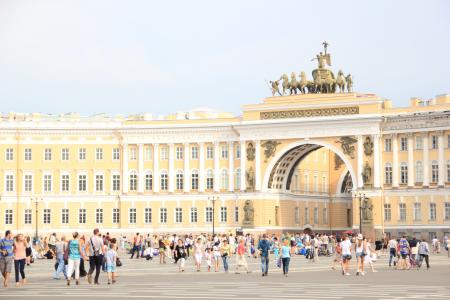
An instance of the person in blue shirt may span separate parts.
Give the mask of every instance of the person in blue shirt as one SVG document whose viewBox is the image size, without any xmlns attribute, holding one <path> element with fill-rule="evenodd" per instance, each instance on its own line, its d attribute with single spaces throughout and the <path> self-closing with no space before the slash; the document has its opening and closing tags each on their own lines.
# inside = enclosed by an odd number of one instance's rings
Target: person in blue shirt
<svg viewBox="0 0 450 300">
<path fill-rule="evenodd" d="M 13 261 L 13 246 L 14 242 L 12 238 L 12 234 L 10 230 L 5 231 L 5 236 L 4 238 L 0 240 L 0 271 L 4 279 L 4 287 L 8 287 L 8 282 L 12 267 Z"/>
<path fill-rule="evenodd" d="M 259 241 L 258 245 L 258 249 L 260 252 L 261 262 L 262 276 L 268 276 L 269 258 L 270 242 L 267 238 L 267 234 L 263 234 L 263 238 Z"/>
<path fill-rule="evenodd" d="M 289 242 L 286 238 L 283 242 L 283 246 L 281 248 L 281 257 L 283 268 L 283 274 L 284 274 L 286 278 L 288 274 L 290 260 L 291 254 L 291 247 L 289 246 Z"/>
</svg>

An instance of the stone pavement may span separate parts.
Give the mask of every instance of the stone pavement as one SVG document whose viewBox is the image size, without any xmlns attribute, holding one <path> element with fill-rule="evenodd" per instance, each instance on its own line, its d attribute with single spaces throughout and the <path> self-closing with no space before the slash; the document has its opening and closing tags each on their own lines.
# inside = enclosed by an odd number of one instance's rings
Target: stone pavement
<svg viewBox="0 0 450 300">
<path fill-rule="evenodd" d="M 40 260 L 25 269 L 29 283 L 20 288 L 15 288 L 12 280 L 8 289 L 0 288 L 0 299 L 123 299 L 140 298 L 165 299 L 301 299 L 450 299 L 450 259 L 445 254 L 431 256 L 431 269 L 399 271 L 387 267 L 387 255 L 382 256 L 376 264 L 377 273 L 367 272 L 366 276 L 354 276 L 355 260 L 351 262 L 352 276 L 342 276 L 339 271 L 330 270 L 331 258 L 322 258 L 316 263 L 307 262 L 303 257 L 294 257 L 292 261 L 289 276 L 284 278 L 280 269 L 271 264 L 268 277 L 261 277 L 258 260 L 248 258 L 252 274 L 234 274 L 234 256 L 232 260 L 230 273 L 207 272 L 205 263 L 202 272 L 195 272 L 192 260 L 186 262 L 186 272 L 178 273 L 177 267 L 172 263 L 161 265 L 156 261 L 122 258 L 124 265 L 118 269 L 118 284 L 107 285 L 106 273 L 100 274 L 100 286 L 89 285 L 83 277 L 80 286 L 75 286 L 73 280 L 71 286 L 67 287 L 64 280 L 51 280 L 53 261 Z"/>
</svg>

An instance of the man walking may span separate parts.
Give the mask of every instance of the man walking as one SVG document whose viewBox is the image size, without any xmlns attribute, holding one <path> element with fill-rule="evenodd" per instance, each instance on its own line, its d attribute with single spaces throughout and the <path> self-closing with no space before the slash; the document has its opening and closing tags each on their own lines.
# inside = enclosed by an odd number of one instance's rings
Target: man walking
<svg viewBox="0 0 450 300">
<path fill-rule="evenodd" d="M 56 251 L 56 255 L 57 269 L 56 268 L 53 278 L 57 280 L 61 279 L 59 277 L 61 273 L 63 273 L 66 280 L 68 279 L 67 276 L 65 265 L 64 255 L 66 251 L 67 246 L 65 236 L 61 236 L 61 241 L 57 241 L 55 247 Z"/>
<path fill-rule="evenodd" d="M 263 238 L 259 241 L 258 245 L 258 249 L 260 252 L 261 262 L 262 276 L 268 276 L 269 256 L 270 243 L 269 241 L 266 234 L 263 234 Z"/>
<path fill-rule="evenodd" d="M 94 284 L 99 284 L 98 280 L 103 261 L 104 249 L 103 244 L 103 240 L 100 235 L 99 229 L 97 228 L 93 230 L 93 235 L 86 244 L 86 252 L 89 256 L 89 265 L 90 267 L 87 276 L 88 281 L 91 285 L 92 281 L 92 272 L 96 271 L 94 280 Z"/>
<path fill-rule="evenodd" d="M 4 238 L 0 240 L 0 271 L 4 279 L 4 287 L 8 287 L 8 282 L 12 267 L 13 261 L 13 246 L 14 242 L 12 238 L 12 234 L 10 230 L 5 231 L 5 236 Z"/>
<path fill-rule="evenodd" d="M 392 261 L 394 257 L 394 260 L 397 255 L 397 245 L 398 243 L 394 236 L 389 240 L 388 244 L 390 256 L 389 259 L 389 267 L 391 267 Z"/>
<path fill-rule="evenodd" d="M 140 255 L 140 238 L 139 233 L 136 233 L 136 234 L 133 239 L 133 245 L 131 257 L 130 259 L 133 259 L 135 253 L 137 254 L 136 259 L 138 259 Z"/>
</svg>

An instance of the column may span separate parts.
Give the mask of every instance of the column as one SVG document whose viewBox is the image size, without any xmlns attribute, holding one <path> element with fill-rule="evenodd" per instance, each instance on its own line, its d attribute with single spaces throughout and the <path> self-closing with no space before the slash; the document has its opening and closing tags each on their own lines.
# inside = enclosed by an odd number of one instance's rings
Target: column
<svg viewBox="0 0 450 300">
<path fill-rule="evenodd" d="M 357 179 L 358 184 L 358 188 L 363 188 L 364 186 L 363 177 L 362 179 L 363 166 L 364 162 L 363 161 L 363 136 L 358 136 L 357 139 L 357 175 L 358 181 Z"/>
<path fill-rule="evenodd" d="M 205 146 L 203 142 L 201 143 L 199 143 L 199 192 L 204 192 L 205 190 Z"/>
<path fill-rule="evenodd" d="M 128 193 L 128 189 L 129 185 L 128 186 L 129 181 L 128 176 L 128 144 L 123 144 L 122 149 L 123 147 L 122 154 L 122 176 L 121 174 L 122 180 L 122 193 L 124 193 L 124 194 Z"/>
<path fill-rule="evenodd" d="M 228 157 L 229 161 L 228 174 L 229 175 L 228 182 L 229 184 L 228 189 L 230 192 L 234 191 L 234 144 L 232 141 L 228 143 Z"/>
<path fill-rule="evenodd" d="M 381 180 L 380 167 L 380 158 L 382 154 L 380 152 L 380 145 L 379 141 L 380 137 L 378 134 L 376 134 L 372 136 L 372 137 L 374 144 L 374 189 L 378 189 L 381 188 L 381 183 L 380 185 Z"/>
<path fill-rule="evenodd" d="M 398 152 L 398 141 L 397 134 L 393 134 L 392 139 L 393 163 L 392 166 L 393 173 L 392 184 L 393 189 L 394 188 L 398 188 L 399 186 L 399 171 Z"/>
<path fill-rule="evenodd" d="M 261 155 L 260 151 L 261 149 L 260 140 L 256 140 L 254 144 L 255 144 L 255 189 L 256 191 L 260 191 L 261 189 L 261 161 L 260 157 Z"/>
<path fill-rule="evenodd" d="M 221 185 L 220 178 L 220 171 L 219 166 L 220 160 L 219 162 L 220 156 L 220 151 L 219 146 L 220 148 L 220 143 L 218 142 L 214 142 L 214 190 L 215 192 L 219 192 L 220 190 L 220 183 Z"/>
<path fill-rule="evenodd" d="M 153 144 L 153 192 L 158 193 L 159 191 L 160 186 L 159 177 L 159 145 L 157 144 Z"/>
<path fill-rule="evenodd" d="M 168 166 L 169 164 L 168 178 L 169 180 L 168 185 L 168 189 L 170 193 L 174 192 L 175 188 L 175 172 L 174 168 L 175 160 L 175 146 L 172 142 L 170 145 L 169 143 L 169 159 Z"/>
<path fill-rule="evenodd" d="M 411 133 L 412 134 L 408 134 L 407 138 L 408 156 L 408 187 L 414 187 L 415 180 L 414 175 L 415 175 L 414 170 L 414 155 L 413 134 Z"/>
<path fill-rule="evenodd" d="M 188 193 L 190 190 L 190 175 L 189 164 L 190 156 L 189 147 L 189 143 L 185 143 L 184 146 L 184 157 L 183 155 L 184 161 L 184 182 L 183 189 L 184 187 L 184 192 Z"/>
<path fill-rule="evenodd" d="M 143 193 L 144 191 L 144 180 L 145 176 L 144 171 L 144 144 L 138 144 L 138 193 Z"/>
<path fill-rule="evenodd" d="M 441 132 L 438 132 L 438 161 L 439 171 L 438 186 L 440 187 L 444 187 L 445 179 L 445 172 L 446 168 L 445 167 L 444 148 L 444 138 L 443 131 L 439 131 Z"/>
<path fill-rule="evenodd" d="M 429 138 L 428 133 L 427 131 L 423 137 L 423 187 L 429 187 L 430 183 L 429 164 L 430 166 L 429 155 L 429 142 L 428 144 Z"/>
<path fill-rule="evenodd" d="M 246 146 L 246 142 L 244 141 L 240 141 L 240 148 L 241 152 L 240 161 L 240 170 L 241 174 L 239 175 L 241 176 L 240 181 L 240 185 L 241 183 L 240 190 L 245 192 L 246 188 Z"/>
</svg>

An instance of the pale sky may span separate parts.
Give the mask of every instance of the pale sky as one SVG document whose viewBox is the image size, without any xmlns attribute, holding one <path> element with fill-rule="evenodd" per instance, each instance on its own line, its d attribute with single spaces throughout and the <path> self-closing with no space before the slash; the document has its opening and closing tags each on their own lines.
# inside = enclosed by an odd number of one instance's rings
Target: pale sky
<svg viewBox="0 0 450 300">
<path fill-rule="evenodd" d="M 325 40 L 330 44 L 328 50 L 332 56 L 332 69 L 335 73 L 340 69 L 353 75 L 355 92 L 372 93 L 393 100 L 395 106 L 408 106 L 410 97 L 417 96 L 427 100 L 439 94 L 450 93 L 450 1 L 242 1 L 159 1 L 29 0 L 0 0 L 0 112 L 37 112 L 57 114 L 75 111 L 87 116 L 98 113 L 129 114 L 148 112 L 158 115 L 206 106 L 240 114 L 242 104 L 258 103 L 271 94 L 265 80 L 278 79 L 282 73 L 305 71 L 311 80 L 311 72 L 317 65 L 310 60 L 322 49 L 321 43 Z"/>
</svg>

